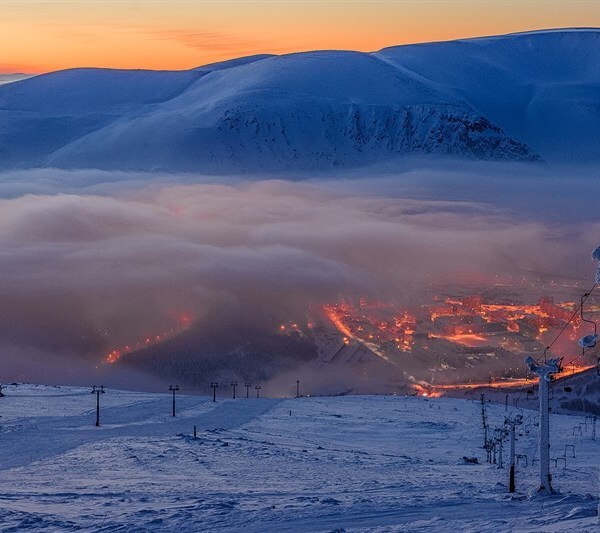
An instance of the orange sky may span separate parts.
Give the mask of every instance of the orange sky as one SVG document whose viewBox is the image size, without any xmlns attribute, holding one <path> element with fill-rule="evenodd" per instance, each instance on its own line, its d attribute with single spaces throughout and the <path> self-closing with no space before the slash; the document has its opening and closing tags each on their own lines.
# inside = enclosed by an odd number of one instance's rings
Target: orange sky
<svg viewBox="0 0 600 533">
<path fill-rule="evenodd" d="M 349 49 L 371 51 L 390 45 L 497 34 L 553 27 L 600 26 L 600 0 L 384 0 L 354 1 L 330 0 L 206 0 L 61 0 L 0 0 L 0 72 L 42 72 L 81 66 L 124 68 L 184 69 L 230 58 L 259 53 L 281 53 L 317 49 Z"/>
</svg>

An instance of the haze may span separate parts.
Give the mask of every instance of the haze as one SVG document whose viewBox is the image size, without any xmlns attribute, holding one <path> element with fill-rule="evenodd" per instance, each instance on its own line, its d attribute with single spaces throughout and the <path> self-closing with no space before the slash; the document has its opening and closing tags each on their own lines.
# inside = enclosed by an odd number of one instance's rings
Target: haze
<svg viewBox="0 0 600 533">
<path fill-rule="evenodd" d="M 550 169 L 530 164 L 430 163 L 424 168 L 416 169 L 375 168 L 301 181 L 244 177 L 212 178 L 206 176 L 43 170 L 4 173 L 0 178 L 0 237 L 2 245 L 0 300 L 3 375 L 9 380 L 80 380 L 102 371 L 105 355 L 113 349 L 144 337 L 150 332 L 177 328 L 180 314 L 212 324 L 211 328 L 231 332 L 248 327 L 260 332 L 274 329 L 274 320 L 303 320 L 308 306 L 349 296 L 393 299 L 403 303 L 417 302 L 425 282 L 454 284 L 513 274 L 524 269 L 592 280 L 595 266 L 589 257 L 600 229 L 595 202 L 600 190 L 592 168 L 573 179 L 570 169 Z M 567 193 L 572 201 L 567 205 L 554 200 Z"/>
</svg>

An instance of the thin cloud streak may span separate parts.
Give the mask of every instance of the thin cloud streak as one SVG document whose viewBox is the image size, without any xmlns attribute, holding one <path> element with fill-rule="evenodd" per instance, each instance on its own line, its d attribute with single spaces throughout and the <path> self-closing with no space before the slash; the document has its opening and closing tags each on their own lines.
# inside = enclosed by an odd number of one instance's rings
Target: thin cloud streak
<svg viewBox="0 0 600 533">
<path fill-rule="evenodd" d="M 148 28 L 138 30 L 150 40 L 162 40 L 180 43 L 188 47 L 205 51 L 219 51 L 231 53 L 236 53 L 240 55 L 245 55 L 244 50 L 254 53 L 257 50 L 270 49 L 268 42 L 249 38 L 237 35 L 232 33 L 213 30 L 208 30 L 200 31 L 196 29 L 185 28 L 169 29 L 165 30 Z"/>
</svg>

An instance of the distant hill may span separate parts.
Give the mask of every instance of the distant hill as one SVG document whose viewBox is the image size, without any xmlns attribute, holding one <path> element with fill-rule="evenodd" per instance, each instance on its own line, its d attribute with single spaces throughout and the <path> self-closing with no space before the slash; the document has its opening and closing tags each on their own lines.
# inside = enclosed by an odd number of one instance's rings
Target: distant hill
<svg viewBox="0 0 600 533">
<path fill-rule="evenodd" d="M 375 53 L 324 51 L 275 56 L 253 56 L 184 71 L 125 71 L 101 69 L 75 69 L 47 74 L 0 86 L 0 168 L 56 167 L 142 170 L 197 171 L 220 173 L 252 171 L 309 170 L 359 166 L 415 154 L 432 154 L 471 159 L 592 163 L 600 161 L 600 46 L 600 29 L 568 29 L 388 48 Z"/>
<path fill-rule="evenodd" d="M 16 73 L 12 73 L 10 74 L 0 74 L 0 85 L 17 81 L 19 81 L 33 76 L 29 74 Z"/>
</svg>

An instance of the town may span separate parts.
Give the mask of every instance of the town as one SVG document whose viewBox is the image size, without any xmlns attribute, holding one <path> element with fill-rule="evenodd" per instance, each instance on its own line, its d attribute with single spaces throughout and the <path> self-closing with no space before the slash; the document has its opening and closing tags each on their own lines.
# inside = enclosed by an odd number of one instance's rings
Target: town
<svg viewBox="0 0 600 533">
<path fill-rule="evenodd" d="M 533 302 L 519 302 L 501 297 L 489 298 L 479 292 L 458 297 L 431 295 L 428 303 L 415 308 L 404 308 L 395 304 L 380 301 L 374 302 L 361 298 L 356 302 L 350 299 L 323 306 L 324 315 L 340 334 L 345 345 L 362 344 L 387 360 L 411 367 L 411 361 L 426 362 L 427 371 L 417 376 L 429 382 L 456 384 L 476 379 L 480 382 L 483 374 L 488 381 L 522 378 L 527 375 L 523 359 L 529 355 L 541 356 L 552 337 L 562 328 L 566 328 L 560 342 L 553 346 L 554 356 L 569 358 L 578 351 L 577 340 L 581 335 L 593 332 L 593 320 L 600 318 L 600 307 L 592 303 L 585 306 L 584 322 L 577 301 L 557 301 L 551 296 L 540 296 Z M 595 364 L 588 354 L 583 354 L 565 371 L 578 372 Z"/>
</svg>

